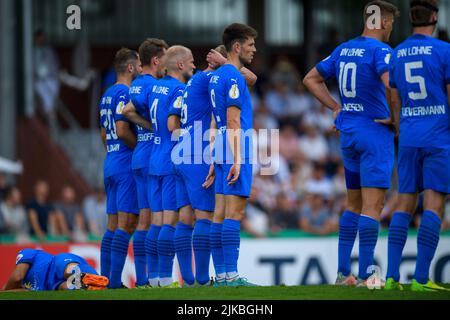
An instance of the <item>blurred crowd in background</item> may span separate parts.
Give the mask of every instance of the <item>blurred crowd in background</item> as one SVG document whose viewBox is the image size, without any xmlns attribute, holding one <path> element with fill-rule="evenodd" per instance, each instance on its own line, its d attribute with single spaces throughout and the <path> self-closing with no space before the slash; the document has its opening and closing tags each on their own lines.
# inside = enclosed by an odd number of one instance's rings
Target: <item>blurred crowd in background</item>
<svg viewBox="0 0 450 320">
<path fill-rule="evenodd" d="M 261 175 L 259 170 L 255 169 L 254 182 L 245 220 L 243 224 L 244 230 L 253 237 L 265 237 L 279 234 L 286 230 L 298 230 L 312 235 L 325 236 L 337 233 L 340 216 L 346 206 L 346 189 L 343 164 L 341 158 L 339 133 L 335 131 L 332 112 L 312 98 L 301 83 L 302 76 L 287 57 L 280 56 L 272 68 L 268 68 L 257 58 L 251 68 L 258 75 L 258 82 L 252 90 L 255 129 L 279 129 L 279 159 L 277 165 L 279 169 L 274 175 Z M 16 242 L 26 242 L 30 240 L 45 241 L 51 236 L 59 236 L 71 241 L 82 241 L 101 236 L 106 228 L 106 198 L 102 188 L 94 188 L 94 193 L 80 200 L 73 187 L 67 186 L 60 190 L 58 201 L 49 202 L 49 183 L 43 180 L 36 181 L 34 187 L 34 198 L 22 199 L 21 191 L 13 185 L 7 185 L 4 175 L 0 174 L 0 235 L 13 235 Z M 61 82 L 57 55 L 44 41 L 44 35 L 38 31 L 35 35 L 36 94 L 42 111 L 46 114 L 50 130 L 56 120 L 54 112 Z M 382 216 L 382 227 L 387 228 L 397 200 L 397 179 L 394 171 L 391 190 L 387 194 L 386 203 Z M 114 76 L 109 69 L 103 78 L 102 90 L 114 83 Z M 422 210 L 420 201 L 410 228 L 418 227 Z M 450 197 L 443 225 L 443 230 L 450 230 Z M 79 84 L 83 79 L 71 78 L 63 72 L 63 84 Z M 319 48 L 324 58 L 331 49 L 323 46 Z M 337 87 L 332 85 L 334 98 L 339 99 Z"/>
</svg>

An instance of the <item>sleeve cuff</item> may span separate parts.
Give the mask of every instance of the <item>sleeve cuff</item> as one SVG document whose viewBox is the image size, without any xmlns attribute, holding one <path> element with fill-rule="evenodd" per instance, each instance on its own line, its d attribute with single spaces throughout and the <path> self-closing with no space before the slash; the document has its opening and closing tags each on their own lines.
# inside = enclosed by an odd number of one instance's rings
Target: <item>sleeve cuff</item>
<svg viewBox="0 0 450 320">
<path fill-rule="evenodd" d="M 384 73 L 389 72 L 389 66 L 387 65 L 383 67 L 378 70 L 378 73 L 380 77 L 384 74 Z"/>
<path fill-rule="evenodd" d="M 322 64 L 318 64 L 317 63 L 316 68 L 319 73 L 325 80 L 328 79 L 328 78 L 325 71 L 321 65 Z"/>
<path fill-rule="evenodd" d="M 227 109 L 231 107 L 235 107 L 241 110 L 243 108 L 239 105 L 233 104 L 231 104 L 227 106 Z"/>
</svg>

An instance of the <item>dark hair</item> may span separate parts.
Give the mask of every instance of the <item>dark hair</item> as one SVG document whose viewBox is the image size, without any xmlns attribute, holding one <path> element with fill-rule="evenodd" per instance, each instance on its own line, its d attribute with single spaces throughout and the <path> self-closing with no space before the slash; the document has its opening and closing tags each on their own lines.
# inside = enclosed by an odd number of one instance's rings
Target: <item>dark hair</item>
<svg viewBox="0 0 450 320">
<path fill-rule="evenodd" d="M 154 38 L 148 38 L 140 45 L 139 50 L 139 55 L 143 66 L 149 66 L 151 63 L 152 58 L 157 57 L 161 57 L 163 54 L 165 49 L 167 50 L 169 47 L 167 43 L 163 40 Z"/>
<path fill-rule="evenodd" d="M 367 10 L 370 6 L 378 6 L 380 9 L 382 17 L 383 16 L 390 14 L 395 18 L 400 16 L 400 12 L 398 8 L 393 4 L 386 1 L 378 0 L 377 0 L 369 2 L 365 7 L 364 10 L 364 21 L 367 22 L 367 20 L 371 17 L 371 13 L 368 13 Z"/>
<path fill-rule="evenodd" d="M 226 28 L 223 34 L 223 44 L 228 52 L 231 52 L 233 45 L 237 42 L 243 43 L 250 38 L 257 38 L 258 34 L 256 30 L 251 27 L 244 24 L 237 23 L 233 23 Z"/>
<path fill-rule="evenodd" d="M 430 22 L 431 17 L 434 12 L 438 12 L 439 0 L 412 0 L 410 4 L 411 9 L 410 14 L 411 22 L 415 27 L 423 26 L 427 26 L 436 24 L 438 22 Z"/>
<path fill-rule="evenodd" d="M 126 48 L 121 48 L 116 54 L 114 60 L 114 68 L 117 74 L 122 74 L 126 72 L 127 70 L 127 66 L 137 60 L 139 57 L 137 52 L 133 50 Z"/>
</svg>

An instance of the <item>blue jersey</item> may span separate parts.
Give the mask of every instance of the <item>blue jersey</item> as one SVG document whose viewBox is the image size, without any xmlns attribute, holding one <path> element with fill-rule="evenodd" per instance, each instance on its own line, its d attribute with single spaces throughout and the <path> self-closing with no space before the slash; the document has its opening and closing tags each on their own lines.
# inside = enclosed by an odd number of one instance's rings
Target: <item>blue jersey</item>
<svg viewBox="0 0 450 320">
<path fill-rule="evenodd" d="M 383 74 L 389 71 L 389 66 L 392 50 L 388 45 L 375 39 L 361 36 L 340 45 L 331 55 L 316 66 L 318 71 L 325 80 L 335 76 L 338 80 L 342 105 L 342 109 L 336 122 L 337 129 L 344 132 L 350 132 L 354 129 L 363 127 L 368 122 L 372 122 L 376 119 L 385 119 L 390 116 L 390 112 L 386 97 L 386 90 L 381 78 Z"/>
<path fill-rule="evenodd" d="M 185 84 L 170 76 L 166 76 L 155 84 L 152 89 L 148 99 L 150 108 L 150 118 L 154 132 L 153 147 L 149 165 L 149 174 L 159 176 L 175 174 L 174 166 L 171 157 L 171 152 L 177 141 L 172 139 L 172 135 L 167 126 L 168 117 L 171 115 L 181 116 L 182 103 Z"/>
<path fill-rule="evenodd" d="M 450 146 L 450 113 L 446 86 L 450 83 L 450 44 L 428 36 L 416 34 L 410 37 L 395 49 L 390 71 L 390 86 L 397 89 L 401 97 L 400 130 L 400 146 L 407 147 L 445 147 Z"/>
<path fill-rule="evenodd" d="M 100 105 L 100 126 L 106 129 L 107 149 L 107 153 L 104 164 L 104 177 L 109 177 L 118 174 L 131 172 L 131 163 L 133 152 L 118 136 L 116 130 L 116 121 L 122 121 L 129 122 L 122 114 L 124 108 L 129 101 L 129 89 L 126 85 L 120 84 L 116 84 L 108 89 L 102 97 Z"/>
<path fill-rule="evenodd" d="M 150 121 L 148 102 L 149 91 L 154 87 L 152 86 L 158 82 L 152 75 L 144 74 L 136 78 L 131 85 L 129 93 L 130 93 L 130 99 L 135 107 L 138 114 L 146 120 Z M 139 126 L 136 126 L 137 130 L 137 144 L 134 150 L 132 161 L 132 170 L 147 168 L 153 142 L 153 132 Z"/>
<path fill-rule="evenodd" d="M 209 131 L 212 118 L 212 108 L 210 100 L 208 88 L 210 79 L 214 72 L 207 72 L 198 71 L 187 84 L 183 97 L 183 104 L 181 114 L 181 135 L 177 146 L 180 150 L 180 156 L 190 159 L 192 164 L 192 162 L 199 163 L 205 155 L 205 160 L 209 159 L 210 154 L 209 147 L 210 146 L 208 131 Z"/>
<path fill-rule="evenodd" d="M 48 290 L 47 282 L 47 278 L 48 272 L 54 256 L 50 254 L 40 250 L 28 249 L 24 249 L 18 253 L 16 260 L 16 265 L 22 264 L 24 263 L 30 266 L 23 280 L 22 284 L 25 288 L 29 290 L 36 291 Z"/>
<path fill-rule="evenodd" d="M 227 128 L 227 111 L 229 107 L 238 107 L 241 111 L 240 121 L 242 130 L 241 137 L 241 159 L 247 162 L 253 158 L 253 143 L 252 138 L 253 130 L 253 114 L 250 93 L 244 78 L 236 67 L 230 64 L 226 64 L 215 71 L 210 80 L 209 89 L 210 98 L 215 120 L 217 125 L 218 131 L 214 149 L 214 161 L 219 164 L 226 163 L 233 163 L 233 154 L 228 141 L 226 132 Z"/>
</svg>

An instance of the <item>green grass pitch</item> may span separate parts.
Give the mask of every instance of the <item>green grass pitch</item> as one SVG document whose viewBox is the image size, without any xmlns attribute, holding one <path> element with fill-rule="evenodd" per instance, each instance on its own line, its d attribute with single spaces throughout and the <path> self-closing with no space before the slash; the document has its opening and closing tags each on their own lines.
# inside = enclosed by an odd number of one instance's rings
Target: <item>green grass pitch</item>
<svg viewBox="0 0 450 320">
<path fill-rule="evenodd" d="M 124 289 L 99 291 L 31 292 L 16 293 L 12 292 L 0 292 L 0 300 L 450 300 L 450 291 L 446 292 L 418 293 L 409 291 L 409 286 L 406 286 L 404 291 L 389 292 L 381 290 L 376 290 L 372 291 L 365 288 L 354 288 L 330 286 L 301 286 L 295 287 L 279 286 L 276 287 L 220 288 L 159 289 L 136 290 L 138 289 Z M 450 289 L 450 284 L 445 286 Z"/>
</svg>

